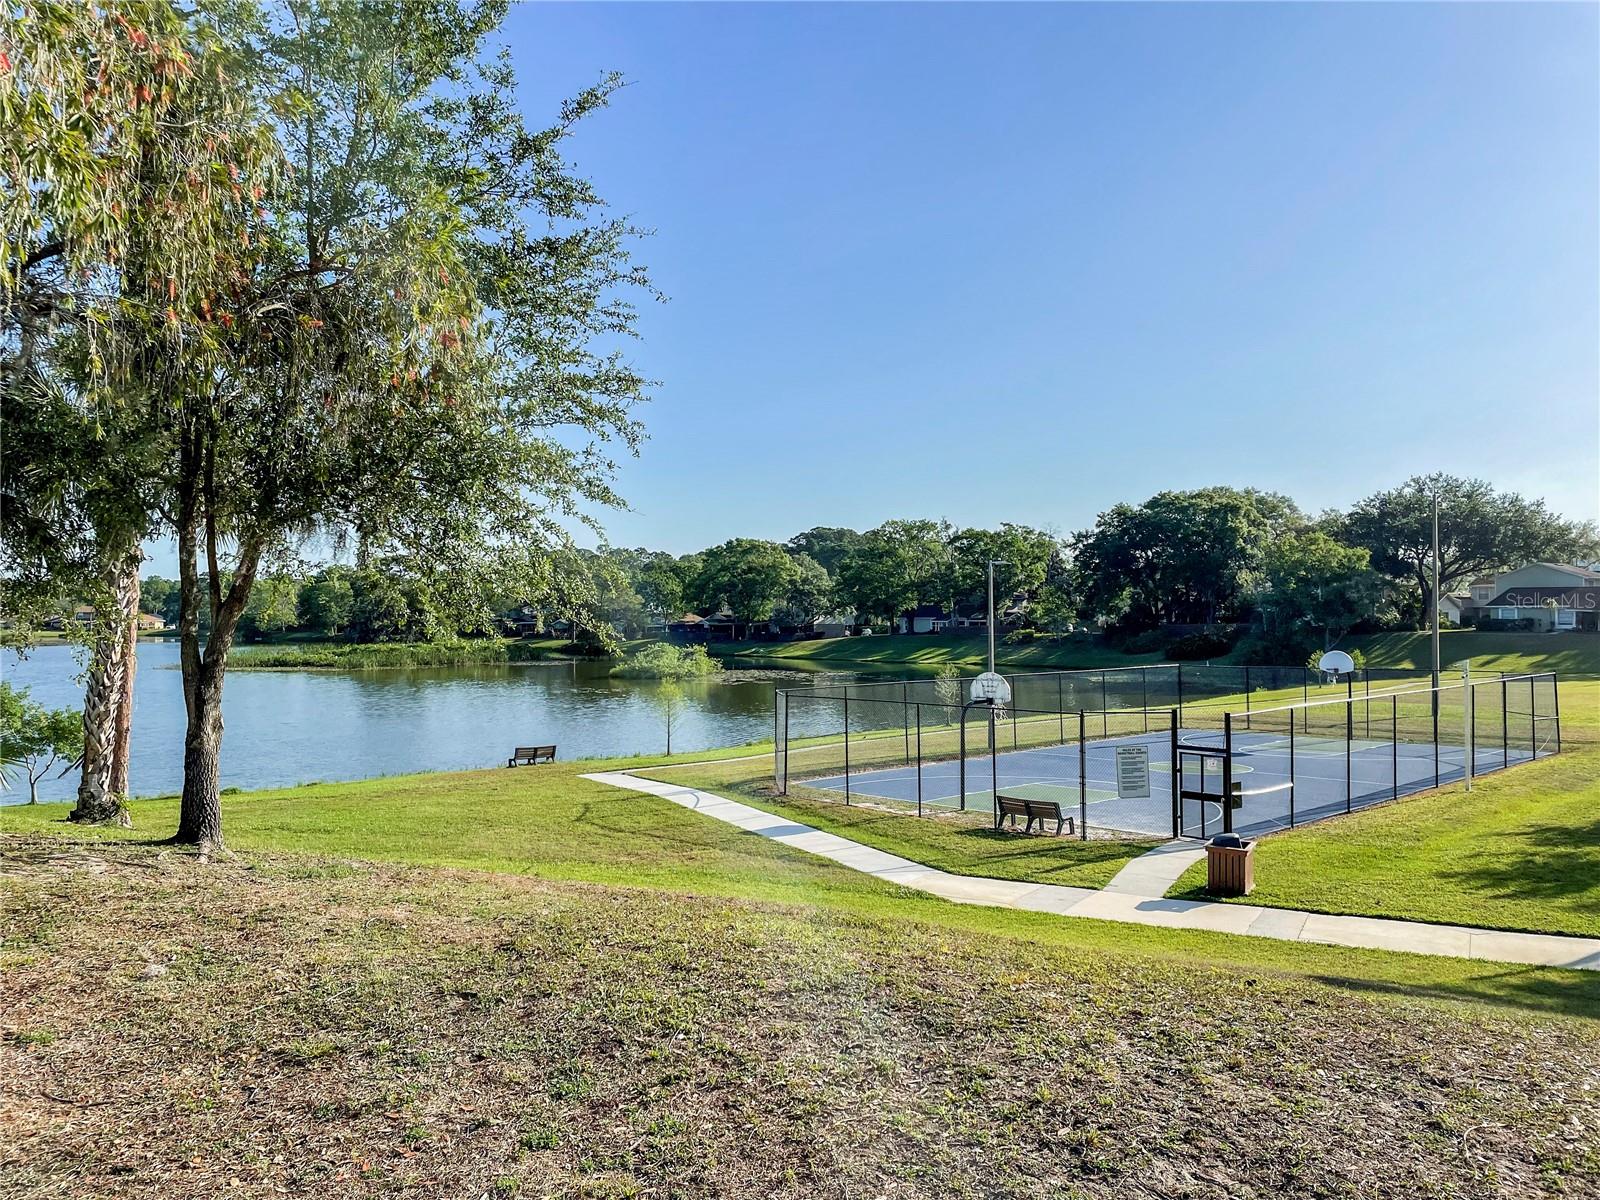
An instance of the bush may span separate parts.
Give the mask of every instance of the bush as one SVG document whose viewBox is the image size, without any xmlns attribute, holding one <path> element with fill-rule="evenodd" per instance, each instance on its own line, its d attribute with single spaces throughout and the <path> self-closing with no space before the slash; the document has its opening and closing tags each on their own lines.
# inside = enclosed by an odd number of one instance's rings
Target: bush
<svg viewBox="0 0 1600 1200">
<path fill-rule="evenodd" d="M 615 677 L 670 680 L 700 677 L 720 672 L 722 668 L 720 663 L 710 657 L 704 646 L 697 645 L 680 648 L 666 643 L 655 643 L 630 656 L 610 672 Z"/>
<path fill-rule="evenodd" d="M 1198 632 L 1183 636 L 1167 645 L 1164 652 L 1166 657 L 1175 661 L 1203 660 L 1225 655 L 1232 651 L 1238 640 L 1237 634 L 1218 630 Z"/>
<path fill-rule="evenodd" d="M 1124 653 L 1136 654 L 1163 653 L 1171 637 L 1159 629 L 1153 629 L 1120 637 L 1120 648 Z"/>
<path fill-rule="evenodd" d="M 1003 641 L 1004 645 L 1025 645 L 1036 641 L 1041 636 L 1037 630 L 1030 628 L 1022 628 L 1011 631 L 1004 636 Z"/>
</svg>

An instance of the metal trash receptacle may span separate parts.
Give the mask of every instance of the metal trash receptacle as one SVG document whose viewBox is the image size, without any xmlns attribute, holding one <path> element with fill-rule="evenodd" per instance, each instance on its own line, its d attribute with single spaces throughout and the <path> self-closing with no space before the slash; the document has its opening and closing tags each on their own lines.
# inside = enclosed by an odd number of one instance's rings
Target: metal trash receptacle
<svg viewBox="0 0 1600 1200">
<path fill-rule="evenodd" d="M 1254 889 L 1253 868 L 1254 841 L 1242 840 L 1238 835 L 1225 833 L 1214 836 L 1207 845 L 1207 893 L 1219 896 L 1245 896 Z"/>
</svg>

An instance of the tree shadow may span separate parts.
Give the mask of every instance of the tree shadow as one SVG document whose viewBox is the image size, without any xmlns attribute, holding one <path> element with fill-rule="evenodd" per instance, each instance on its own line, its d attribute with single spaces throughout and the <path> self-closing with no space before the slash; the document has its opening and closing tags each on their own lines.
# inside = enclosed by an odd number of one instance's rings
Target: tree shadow
<svg viewBox="0 0 1600 1200">
<path fill-rule="evenodd" d="M 1600 913 L 1600 818 L 1582 825 L 1532 825 L 1500 836 L 1467 866 L 1440 875 L 1473 891 L 1499 899 L 1518 900 L 1563 900 L 1583 912 Z"/>
<path fill-rule="evenodd" d="M 1527 966 L 1521 967 L 1496 964 L 1481 973 L 1455 983 L 1404 983 L 1326 974 L 1308 974 L 1306 978 L 1330 987 L 1356 993 L 1469 1002 L 1524 1011 L 1532 1011 L 1593 1019 L 1600 1016 L 1600 972 Z"/>
</svg>

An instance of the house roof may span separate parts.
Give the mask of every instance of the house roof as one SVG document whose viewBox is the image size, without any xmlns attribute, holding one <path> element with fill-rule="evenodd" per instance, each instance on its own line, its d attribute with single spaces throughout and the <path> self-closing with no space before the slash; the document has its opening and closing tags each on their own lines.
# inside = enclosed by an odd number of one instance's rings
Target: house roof
<svg viewBox="0 0 1600 1200">
<path fill-rule="evenodd" d="M 1600 611 L 1600 586 L 1588 587 L 1530 587 L 1510 587 L 1488 602 L 1488 607 L 1543 607 L 1552 601 L 1560 607 Z"/>
</svg>

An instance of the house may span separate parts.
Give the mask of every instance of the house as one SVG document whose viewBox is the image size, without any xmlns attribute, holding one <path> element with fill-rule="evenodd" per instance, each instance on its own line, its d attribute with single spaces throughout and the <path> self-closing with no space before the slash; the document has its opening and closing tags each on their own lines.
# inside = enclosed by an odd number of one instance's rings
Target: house
<svg viewBox="0 0 1600 1200">
<path fill-rule="evenodd" d="M 941 605 L 925 604 L 908 611 L 899 618 L 897 632 L 904 634 L 923 634 L 943 632 L 947 627 L 954 627 L 954 618 Z"/>
<path fill-rule="evenodd" d="M 1446 595 L 1440 598 L 1438 606 L 1439 615 L 1447 622 L 1459 626 L 1467 623 L 1468 615 L 1474 608 L 1472 595 L 1470 591 Z"/>
<path fill-rule="evenodd" d="M 140 633 L 156 632 L 167 628 L 167 622 L 158 615 L 140 612 L 137 618 L 137 628 Z"/>
<path fill-rule="evenodd" d="M 1514 623 L 1519 627 L 1545 631 L 1600 630 L 1600 571 L 1573 564 L 1540 562 L 1498 575 L 1496 579 L 1496 591 L 1479 612 L 1478 625 L 1500 626 L 1504 623 Z"/>
<path fill-rule="evenodd" d="M 835 613 L 814 618 L 810 625 L 810 631 L 813 636 L 828 638 L 850 636 L 855 632 L 858 624 L 855 614 L 843 613 Z"/>
</svg>

